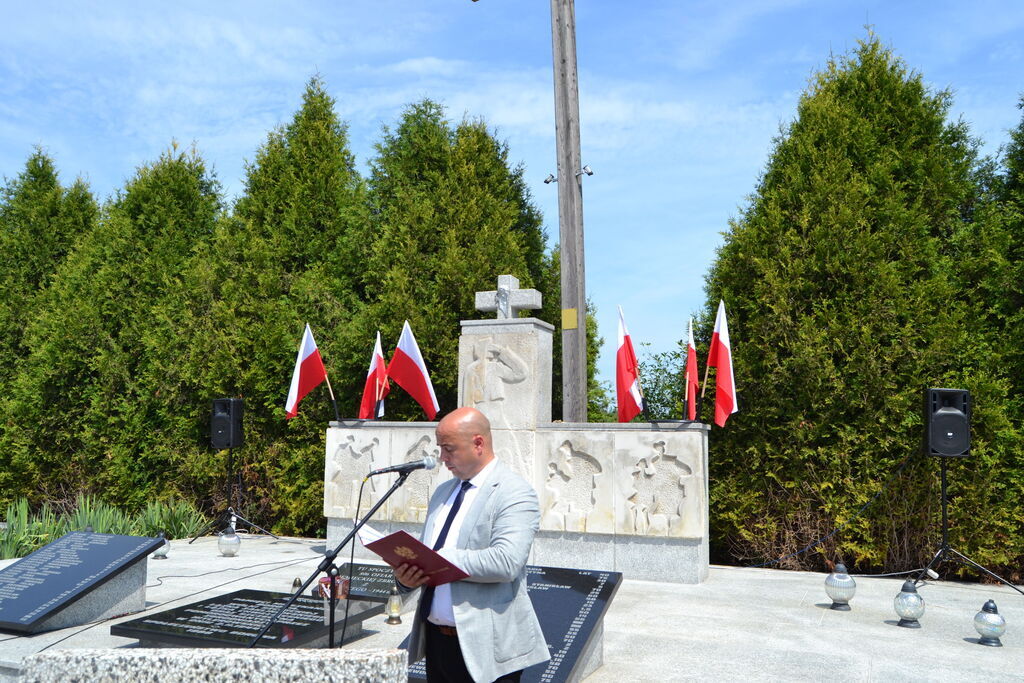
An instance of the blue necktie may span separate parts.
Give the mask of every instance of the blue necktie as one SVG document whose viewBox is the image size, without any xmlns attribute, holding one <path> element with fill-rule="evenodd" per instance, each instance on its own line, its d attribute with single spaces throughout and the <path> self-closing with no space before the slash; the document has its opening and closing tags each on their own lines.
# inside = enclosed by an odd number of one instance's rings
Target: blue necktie
<svg viewBox="0 0 1024 683">
<path fill-rule="evenodd" d="M 470 480 L 463 480 L 461 485 L 436 541 L 433 547 L 434 551 L 443 547 L 451 526 L 463 502 L 465 493 L 471 485 Z"/>
</svg>

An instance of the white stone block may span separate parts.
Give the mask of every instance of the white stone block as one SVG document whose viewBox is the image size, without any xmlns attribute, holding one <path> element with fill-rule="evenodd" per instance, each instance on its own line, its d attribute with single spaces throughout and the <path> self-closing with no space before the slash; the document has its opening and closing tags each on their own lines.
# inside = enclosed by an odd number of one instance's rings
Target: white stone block
<svg viewBox="0 0 1024 683">
<path fill-rule="evenodd" d="M 355 515 L 360 486 L 370 471 L 411 461 L 420 460 L 427 456 L 437 457 L 438 450 L 434 441 L 434 423 L 402 423 L 352 420 L 334 424 L 328 429 L 326 443 L 324 501 L 324 513 L 326 517 L 351 518 Z M 427 497 L 435 484 L 451 476 L 439 465 L 432 471 L 414 471 L 403 487 L 387 501 L 378 514 L 383 518 L 390 518 L 390 508 L 400 512 L 402 521 L 424 521 L 417 516 L 425 515 Z M 363 513 L 375 504 L 391 486 L 398 474 L 384 474 L 368 478 L 365 484 L 359 509 Z"/>
<path fill-rule="evenodd" d="M 458 405 L 476 407 L 487 416 L 494 429 L 509 429 L 530 428 L 541 422 L 549 422 L 551 414 L 551 372 L 552 326 L 542 321 L 530 318 L 480 321 L 464 321 L 459 343 L 459 366 Z"/>
<path fill-rule="evenodd" d="M 535 483 L 540 500 L 541 510 L 541 530 L 611 534 L 614 530 L 614 502 L 616 473 L 613 456 L 613 438 L 609 432 L 556 430 L 537 431 L 537 459 L 540 466 L 540 480 Z"/>
</svg>

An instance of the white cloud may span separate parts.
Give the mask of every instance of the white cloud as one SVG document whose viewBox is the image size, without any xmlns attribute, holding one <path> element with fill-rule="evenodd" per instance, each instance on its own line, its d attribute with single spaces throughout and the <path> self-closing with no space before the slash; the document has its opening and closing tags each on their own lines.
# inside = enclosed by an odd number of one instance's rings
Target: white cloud
<svg viewBox="0 0 1024 683">
<path fill-rule="evenodd" d="M 450 118 L 481 117 L 509 143 L 511 160 L 526 162 L 526 177 L 552 234 L 557 233 L 557 187 L 541 183 L 554 168 L 554 123 L 548 7 L 546 3 L 397 0 L 352 0 L 338 4 L 184 0 L 172 3 L 62 3 L 42 0 L 6 6 L 0 41 L 0 175 L 17 175 L 34 144 L 41 143 L 53 154 L 65 180 L 87 173 L 101 195 L 115 191 L 139 165 L 153 160 L 173 140 L 192 143 L 216 169 L 229 196 L 240 191 L 244 159 L 251 159 L 271 128 L 292 118 L 309 77 L 320 72 L 348 124 L 352 148 L 363 165 L 371 156 L 382 124 L 393 124 L 405 106 L 426 96 L 446 104 Z M 753 189 L 780 124 L 790 120 L 811 71 L 855 46 L 867 23 L 928 81 L 955 90 L 955 108 L 994 148 L 1021 119 L 1016 106 L 1023 55 L 1024 4 L 1006 0 L 982 0 L 982 4 L 943 1 L 917 6 L 869 0 L 863 5 L 786 0 L 733 2 L 646 0 L 642 3 L 577 2 L 582 149 L 597 174 L 584 182 L 589 290 L 600 312 L 605 337 L 614 332 L 614 305 L 624 304 L 633 335 L 665 348 L 682 334 L 683 317 L 703 302 L 702 279 L 729 219 Z"/>
</svg>

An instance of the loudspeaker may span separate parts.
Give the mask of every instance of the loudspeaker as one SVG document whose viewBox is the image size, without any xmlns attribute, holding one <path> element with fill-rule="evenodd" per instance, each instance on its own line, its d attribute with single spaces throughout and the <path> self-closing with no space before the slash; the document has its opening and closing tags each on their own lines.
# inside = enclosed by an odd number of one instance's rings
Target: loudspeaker
<svg viewBox="0 0 1024 683">
<path fill-rule="evenodd" d="M 243 413 L 243 400 L 239 398 L 224 398 L 213 400 L 211 420 L 211 444 L 214 449 L 219 450 L 237 448 L 243 445 L 242 417 Z"/>
<path fill-rule="evenodd" d="M 946 457 L 966 457 L 970 455 L 970 418 L 971 404 L 969 391 L 960 389 L 926 388 L 924 398 L 924 445 L 926 455 Z"/>
</svg>

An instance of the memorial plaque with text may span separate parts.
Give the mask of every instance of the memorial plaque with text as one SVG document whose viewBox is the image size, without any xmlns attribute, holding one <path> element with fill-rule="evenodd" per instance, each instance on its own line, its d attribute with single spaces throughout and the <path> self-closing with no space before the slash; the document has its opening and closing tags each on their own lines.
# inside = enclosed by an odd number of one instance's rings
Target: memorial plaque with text
<svg viewBox="0 0 1024 683">
<path fill-rule="evenodd" d="M 140 561 L 162 544 L 163 539 L 85 532 L 70 532 L 0 571 L 0 630 L 31 633 L 39 622 L 61 611 L 104 583 Z"/>
<path fill-rule="evenodd" d="M 599 625 L 622 580 L 621 572 L 580 570 L 565 568 L 527 566 L 527 578 L 528 592 L 545 636 L 551 656 L 551 661 L 525 669 L 522 676 L 521 683 L 559 683 L 575 679 L 578 667 L 584 664 L 582 657 L 588 650 L 591 638 Z M 426 680 L 425 668 L 423 660 L 409 667 L 409 680 Z"/>
<path fill-rule="evenodd" d="M 360 563 L 355 563 L 349 595 L 351 598 L 384 602 L 389 598 L 392 588 L 395 584 L 394 572 L 390 566 Z M 339 570 L 339 578 L 348 578 L 350 567 L 349 563 L 344 563 Z"/>
<path fill-rule="evenodd" d="M 110 634 L 176 647 L 206 648 L 213 647 L 248 647 L 251 642 L 291 596 L 291 594 L 245 589 L 111 626 Z M 300 595 L 295 603 L 284 612 L 262 638 L 257 647 L 299 647 L 327 636 L 328 628 L 324 623 L 324 600 Z M 356 623 L 383 612 L 383 605 L 353 600 L 351 604 L 350 623 Z M 336 633 L 340 634 L 340 621 Z"/>
</svg>

